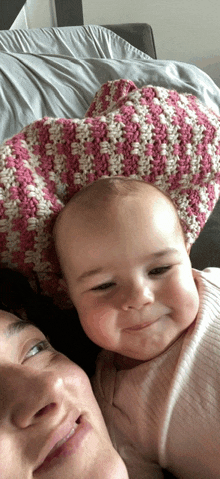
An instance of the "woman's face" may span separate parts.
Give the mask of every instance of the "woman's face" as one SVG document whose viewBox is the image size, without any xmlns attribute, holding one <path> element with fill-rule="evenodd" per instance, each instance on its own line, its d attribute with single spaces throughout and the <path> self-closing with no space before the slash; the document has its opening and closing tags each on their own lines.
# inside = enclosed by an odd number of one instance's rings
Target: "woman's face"
<svg viewBox="0 0 220 479">
<path fill-rule="evenodd" d="M 89 379 L 82 369 L 51 347 L 42 332 L 32 325 L 22 321 L 10 313 L 0 311 L 0 479 L 129 479 L 124 464 L 114 449 L 111 443 L 99 408 L 92 392 Z"/>
</svg>

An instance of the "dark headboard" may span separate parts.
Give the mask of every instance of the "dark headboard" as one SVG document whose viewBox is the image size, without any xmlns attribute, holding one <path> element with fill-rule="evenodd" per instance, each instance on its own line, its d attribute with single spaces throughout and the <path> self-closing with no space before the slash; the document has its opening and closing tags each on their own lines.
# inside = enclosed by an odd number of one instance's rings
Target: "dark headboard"
<svg viewBox="0 0 220 479">
<path fill-rule="evenodd" d="M 152 27 L 146 23 L 129 23 L 125 24 L 103 25 L 103 26 L 111 30 L 137 48 L 150 56 L 155 59 L 157 58 L 155 45 Z"/>
<path fill-rule="evenodd" d="M 11 1 L 5 0 L 1 0 L 0 13 L 0 30 L 6 30 L 10 29 L 11 26 L 17 16 L 25 3 L 25 0 L 9 0 Z"/>
<path fill-rule="evenodd" d="M 82 0 L 55 0 L 57 20 L 58 26 L 68 26 L 83 25 L 84 22 L 83 17 L 83 13 Z"/>
<path fill-rule="evenodd" d="M 66 26 L 83 25 L 83 15 L 82 0 L 55 0 L 56 11 L 57 19 L 58 26 Z M 22 8 L 26 2 L 23 0 L 1 0 L 0 11 L 0 30 L 8 30 L 11 26 L 14 21 Z"/>
</svg>

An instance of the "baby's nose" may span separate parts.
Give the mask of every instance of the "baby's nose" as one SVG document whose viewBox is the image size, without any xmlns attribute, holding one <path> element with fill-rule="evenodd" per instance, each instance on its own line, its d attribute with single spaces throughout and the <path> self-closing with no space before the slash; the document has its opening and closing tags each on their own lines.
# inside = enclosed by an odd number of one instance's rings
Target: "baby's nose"
<svg viewBox="0 0 220 479">
<path fill-rule="evenodd" d="M 58 413 L 62 403 L 63 393 L 63 387 L 62 378 L 52 372 L 29 371 L 21 366 L 15 366 L 0 369 L 0 420 L 7 419 L 12 423 L 19 428 L 25 428 L 38 422 L 47 417 L 51 418 Z"/>
<path fill-rule="evenodd" d="M 154 295 L 151 289 L 145 284 L 141 284 L 143 285 L 133 285 L 128 288 L 123 296 L 122 303 L 122 309 L 126 310 L 131 309 L 135 309 L 139 310 L 144 306 L 146 305 L 154 302 Z"/>
</svg>

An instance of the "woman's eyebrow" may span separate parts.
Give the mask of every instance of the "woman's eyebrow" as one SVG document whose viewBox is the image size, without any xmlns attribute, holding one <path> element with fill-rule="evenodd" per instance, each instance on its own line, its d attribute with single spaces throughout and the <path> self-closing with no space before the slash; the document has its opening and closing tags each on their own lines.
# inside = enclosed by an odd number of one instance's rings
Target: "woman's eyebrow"
<svg viewBox="0 0 220 479">
<path fill-rule="evenodd" d="M 34 324 L 30 322 L 25 320 L 25 321 L 18 319 L 18 320 L 13 322 L 13 323 L 8 324 L 8 325 L 5 331 L 5 335 L 8 337 L 10 337 L 15 334 L 17 334 L 22 331 L 27 327 L 34 326 Z"/>
</svg>

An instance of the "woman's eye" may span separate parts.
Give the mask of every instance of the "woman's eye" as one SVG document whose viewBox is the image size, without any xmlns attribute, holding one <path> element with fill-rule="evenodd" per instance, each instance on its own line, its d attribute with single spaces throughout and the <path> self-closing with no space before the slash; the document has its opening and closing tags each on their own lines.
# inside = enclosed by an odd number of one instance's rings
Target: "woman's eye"
<svg viewBox="0 0 220 479">
<path fill-rule="evenodd" d="M 42 340 L 33 346 L 28 352 L 25 357 L 25 360 L 40 353 L 49 349 L 52 349 L 52 347 L 48 341 L 46 340 Z"/>
<path fill-rule="evenodd" d="M 164 267 L 160 267 L 152 269 L 149 273 L 151 275 L 161 275 L 168 271 L 171 267 L 172 266 L 162 266 Z"/>
<path fill-rule="evenodd" d="M 107 289 L 114 285 L 116 283 L 108 282 L 110 283 L 105 283 L 101 285 L 95 286 L 97 287 L 92 288 L 92 291 L 102 291 Z"/>
</svg>

